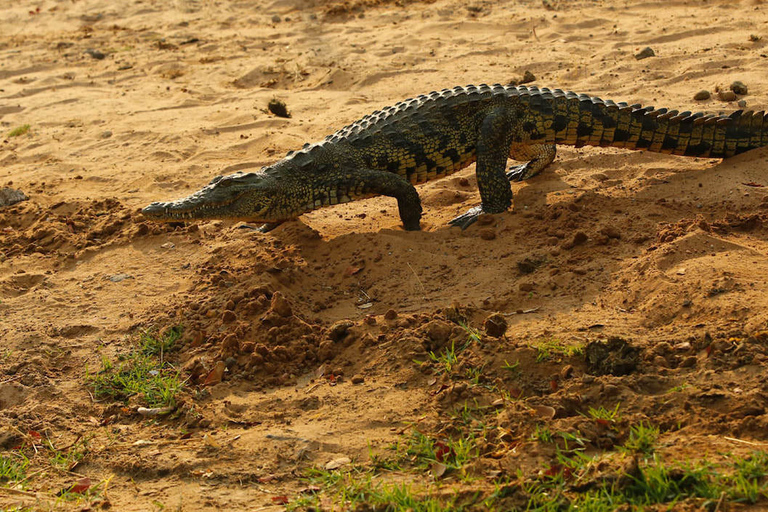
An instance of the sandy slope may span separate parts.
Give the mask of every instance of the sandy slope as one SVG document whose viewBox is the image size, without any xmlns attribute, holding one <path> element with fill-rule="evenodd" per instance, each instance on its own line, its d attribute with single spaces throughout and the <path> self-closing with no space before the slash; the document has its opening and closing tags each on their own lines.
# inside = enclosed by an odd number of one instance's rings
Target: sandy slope
<svg viewBox="0 0 768 512">
<path fill-rule="evenodd" d="M 724 162 L 594 148 L 560 148 L 557 160 L 543 175 L 514 186 L 515 210 L 463 233 L 445 222 L 479 201 L 472 170 L 420 187 L 425 213 L 422 233 L 402 232 L 393 201 L 382 197 L 314 212 L 263 237 L 223 221 L 184 227 L 155 226 L 144 222 L 137 210 L 152 201 L 181 197 L 222 173 L 257 168 L 380 107 L 414 95 L 458 84 L 519 80 L 528 69 L 539 83 L 618 100 L 689 110 L 734 110 L 736 103 L 693 100 L 694 93 L 740 80 L 748 85 L 747 107 L 759 110 L 768 108 L 768 51 L 765 47 L 768 7 L 760 1 L 437 2 L 380 5 L 290 1 L 216 2 L 205 0 L 46 0 L 0 7 L 0 119 L 3 134 L 29 123 L 30 133 L 0 142 L 0 183 L 24 190 L 31 200 L 0 212 L 0 425 L 6 438 L 43 431 L 60 446 L 91 435 L 89 455 L 73 471 L 98 481 L 112 476 L 108 498 L 116 510 L 149 510 L 154 502 L 185 509 L 281 509 L 270 498 L 297 491 L 296 469 L 342 456 L 365 461 L 369 447 L 390 443 L 408 421 L 435 426 L 459 398 L 434 392 L 433 381 L 411 362 L 463 334 L 445 319 L 445 307 L 460 304 L 476 328 L 493 312 L 509 313 L 507 336 L 475 352 L 490 378 L 558 410 L 558 422 L 580 417 L 575 409 L 623 402 L 628 418 L 651 418 L 668 428 L 669 455 L 680 458 L 744 448 L 724 436 L 766 441 L 765 340 L 759 336 L 768 319 L 768 233 L 765 224 L 768 151 L 760 150 Z M 161 329 L 179 323 L 185 327 L 184 345 L 173 361 L 191 371 L 190 390 L 220 358 L 231 366 L 225 382 L 184 399 L 202 416 L 151 425 L 93 399 L 83 384 L 84 368 L 128 349 L 127 336 L 151 324 Z M 620 335 L 643 349 L 640 371 L 626 378 L 588 376 L 579 357 L 538 365 L 529 345 L 545 338 L 577 343 Z M 55 493 L 76 476 L 48 470 L 20 495 L 0 490 L 0 503 L 54 507 Z M 523 441 L 534 427 L 526 412 L 510 406 L 509 428 Z M 540 468 L 544 455 L 493 461 L 503 471 Z M 321 363 L 344 380 L 337 386 L 306 384 Z M 504 359 L 525 361 L 522 382 L 504 382 Z M 294 315 L 283 319 L 269 308 L 274 291 L 288 299 Z M 342 319 L 355 322 L 347 338 L 330 342 L 329 326 Z M 292 118 L 276 118 L 264 109 L 274 96 L 287 102 Z M 549 389 L 550 376 L 569 363 L 577 369 L 559 388 Z M 633 55 L 650 45 L 657 56 L 637 61 Z M 204 433 L 220 438 L 223 448 L 205 447 Z M 668 400 L 663 393 L 685 383 L 689 390 Z M 700 398 L 715 386 L 723 393 L 713 400 Z M 588 236 L 584 244 L 572 244 L 577 232 Z M 190 439 L 178 436 L 182 427 L 195 433 Z M 733 353 L 741 340 L 751 340 L 739 354 Z M 529 274 L 519 263 L 537 262 Z M 722 343 L 712 352 L 708 336 Z"/>
</svg>

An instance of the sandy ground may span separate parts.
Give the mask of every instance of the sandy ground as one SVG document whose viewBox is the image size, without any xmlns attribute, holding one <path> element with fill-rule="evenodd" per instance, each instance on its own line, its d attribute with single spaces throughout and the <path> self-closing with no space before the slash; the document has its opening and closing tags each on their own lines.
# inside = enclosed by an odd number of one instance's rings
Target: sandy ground
<svg viewBox="0 0 768 512">
<path fill-rule="evenodd" d="M 514 184 L 514 210 L 463 232 L 445 223 L 479 201 L 472 169 L 419 188 L 425 211 L 422 232 L 403 232 L 392 199 L 379 197 L 314 212 L 264 235 L 221 221 L 172 226 L 148 224 L 138 212 L 143 205 L 186 195 L 218 174 L 258 168 L 385 105 L 445 86 L 516 81 L 530 70 L 538 83 L 612 99 L 687 110 L 737 110 L 736 102 L 693 99 L 694 93 L 744 81 L 750 92 L 741 98 L 751 110 L 768 109 L 768 6 L 760 1 L 438 1 L 425 3 L 169 0 L 43 0 L 0 7 L 0 184 L 25 191 L 30 200 L 0 210 L 0 445 L 5 454 L 22 446 L 33 465 L 21 493 L 0 489 L 0 505 L 62 510 L 111 505 L 113 510 L 283 510 L 279 497 L 297 495 L 302 469 L 344 457 L 364 464 L 370 451 L 394 442 L 412 424 L 437 432 L 452 410 L 469 401 L 499 404 L 498 397 L 413 363 L 468 337 L 453 321 L 460 314 L 483 338 L 467 350 L 464 362 L 515 399 L 501 404 L 494 424 L 510 434 L 494 440 L 494 457 L 480 458 L 477 472 L 533 474 L 551 461 L 552 453 L 534 447 L 530 434 L 543 420 L 561 429 L 580 427 L 585 409 L 621 405 L 626 424 L 648 420 L 661 427 L 663 452 L 672 461 L 743 452 L 768 441 L 766 369 L 768 314 L 768 151 L 759 150 L 724 161 L 595 148 L 560 148 L 557 162 L 530 182 Z M 150 421 L 134 413 L 137 403 L 117 404 L 94 397 L 84 378 L 106 359 L 128 352 L 143 328 L 184 327 L 181 342 L 167 357 L 188 379 L 176 416 Z M 639 349 L 638 366 L 627 375 L 597 375 L 580 353 L 537 362 L 537 347 L 548 342 L 579 347 L 618 336 Z M 56 494 L 82 477 L 109 484 L 107 492 L 88 500 L 63 501 Z M 61 449 L 88 439 L 85 457 L 67 470 L 47 464 L 51 445 Z M 500 312 L 509 324 L 501 338 L 485 334 L 483 320 Z M 205 376 L 221 360 L 228 366 L 223 383 L 202 387 Z M 277 118 L 265 109 L 273 97 L 286 101 L 292 118 Z M 531 412 L 539 405 L 554 407 L 555 419 L 541 419 Z M 657 55 L 638 61 L 634 55 L 648 45 Z M 520 361 L 519 374 L 503 369 L 504 362 Z M 11 138 L 10 131 L 27 123 L 30 131 Z M 607 448 L 599 433 L 590 438 L 595 448 Z"/>
</svg>

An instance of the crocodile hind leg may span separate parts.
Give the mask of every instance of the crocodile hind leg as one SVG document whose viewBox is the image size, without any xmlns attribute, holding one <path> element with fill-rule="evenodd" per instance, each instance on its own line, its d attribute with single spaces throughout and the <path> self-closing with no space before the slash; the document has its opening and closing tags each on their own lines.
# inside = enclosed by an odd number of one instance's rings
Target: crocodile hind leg
<svg viewBox="0 0 768 512">
<path fill-rule="evenodd" d="M 509 181 L 523 181 L 537 175 L 553 161 L 556 155 L 556 148 L 555 144 L 535 144 L 513 143 L 510 148 L 509 157 L 515 160 L 522 161 L 527 161 L 527 163 L 521 165 L 511 166 L 506 174 Z"/>
<path fill-rule="evenodd" d="M 422 210 L 420 199 L 414 186 L 404 178 L 397 174 L 380 170 L 360 169 L 339 171 L 341 175 L 336 174 L 326 187 L 319 185 L 318 190 L 328 190 L 328 196 L 336 198 L 331 204 L 350 201 L 358 198 L 369 197 L 373 195 L 383 195 L 393 197 L 397 200 L 399 213 L 404 229 L 409 231 L 420 230 L 420 221 Z"/>
<path fill-rule="evenodd" d="M 510 184 L 505 174 L 507 159 L 515 127 L 520 124 L 514 114 L 500 107 L 487 115 L 481 125 L 478 136 L 476 150 L 477 156 L 476 173 L 478 186 L 482 201 L 480 206 L 472 208 L 466 213 L 451 220 L 449 224 L 465 229 L 476 221 L 479 216 L 484 213 L 493 214 L 505 212 L 511 205 L 512 199 L 512 192 Z"/>
</svg>

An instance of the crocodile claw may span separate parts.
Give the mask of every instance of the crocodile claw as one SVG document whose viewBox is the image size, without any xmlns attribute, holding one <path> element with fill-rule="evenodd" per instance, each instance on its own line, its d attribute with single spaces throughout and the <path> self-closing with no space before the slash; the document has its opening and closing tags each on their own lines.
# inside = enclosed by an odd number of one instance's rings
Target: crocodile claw
<svg viewBox="0 0 768 512">
<path fill-rule="evenodd" d="M 521 165 L 511 166 L 506 174 L 507 179 L 511 182 L 518 182 L 526 180 L 526 175 L 528 171 L 526 163 Z"/>
<path fill-rule="evenodd" d="M 484 213 L 481 205 L 470 209 L 464 214 L 460 215 L 449 221 L 449 225 L 461 227 L 462 231 L 477 221 L 478 217 Z"/>
</svg>

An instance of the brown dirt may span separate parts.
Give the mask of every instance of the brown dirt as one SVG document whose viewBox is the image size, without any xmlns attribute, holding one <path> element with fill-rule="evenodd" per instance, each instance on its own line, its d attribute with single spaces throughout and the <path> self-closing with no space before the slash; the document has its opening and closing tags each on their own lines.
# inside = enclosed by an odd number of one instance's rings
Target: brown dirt
<svg viewBox="0 0 768 512">
<path fill-rule="evenodd" d="M 150 202 L 183 196 L 218 174 L 259 167 L 374 110 L 409 96 L 456 84 L 506 82 L 532 70 L 539 83 L 626 101 L 693 110 L 733 110 L 736 103 L 692 100 L 694 93 L 740 80 L 749 86 L 748 107 L 767 108 L 768 66 L 764 39 L 750 40 L 768 21 L 763 2 L 503 2 L 264 2 L 48 0 L 0 8 L 0 121 L 3 133 L 29 123 L 30 133 L 0 141 L 0 184 L 23 190 L 31 199 L 0 211 L 0 448 L 25 447 L 36 471 L 23 494 L 0 490 L 0 505 L 79 510 L 84 503 L 57 502 L 56 492 L 84 476 L 110 484 L 105 498 L 115 510 L 148 510 L 161 505 L 189 510 L 281 510 L 274 497 L 297 495 L 302 469 L 344 456 L 360 463 L 414 425 L 426 432 L 451 432 L 450 412 L 465 403 L 498 406 L 495 428 L 473 469 L 479 474 L 536 474 L 553 456 L 529 438 L 538 423 L 535 406 L 553 406 L 552 430 L 581 430 L 595 449 L 609 450 L 624 441 L 628 425 L 647 420 L 662 427 L 663 455 L 673 461 L 743 453 L 768 442 L 766 367 L 768 360 L 768 150 L 758 150 L 723 162 L 617 150 L 560 148 L 557 161 L 539 177 L 514 186 L 514 210 L 462 232 L 445 222 L 479 201 L 472 169 L 420 187 L 425 213 L 422 232 L 402 232 L 392 200 L 377 198 L 314 212 L 263 235 L 229 222 L 160 226 L 145 222 L 137 210 Z M 177 326 L 185 328 L 179 348 L 167 356 L 188 379 L 176 416 L 149 422 L 128 405 L 95 400 L 84 380 L 87 370 L 130 349 L 140 329 Z M 499 394 L 413 363 L 468 339 L 458 319 L 485 333 L 461 353 L 461 369 L 482 368 L 482 382 L 508 392 L 512 399 L 499 404 Z M 536 346 L 549 342 L 581 346 L 618 337 L 637 349 L 634 364 L 592 365 L 582 353 L 538 362 Z M 69 473 L 46 466 L 45 437 L 60 448 L 82 437 L 89 439 L 88 454 Z M 607 435 L 580 415 L 590 407 L 612 408 L 621 403 L 621 435 Z M 486 335 L 483 322 L 497 312 L 509 323 L 501 337 Z M 269 115 L 265 106 L 274 96 L 288 103 L 290 120 Z M 204 388 L 203 381 L 219 360 L 228 366 L 222 383 Z M 637 61 L 634 54 L 649 45 L 657 56 Z M 505 362 L 520 361 L 516 375 L 503 368 Z"/>
</svg>

